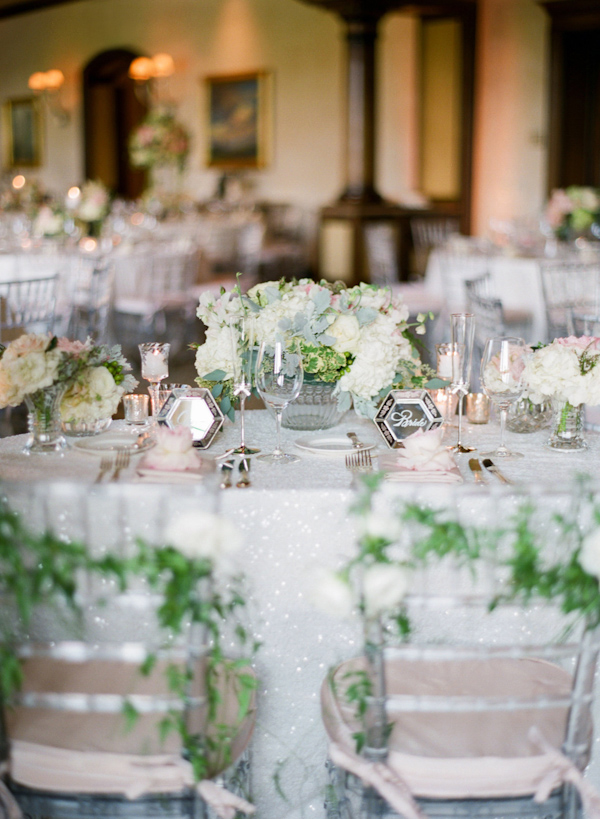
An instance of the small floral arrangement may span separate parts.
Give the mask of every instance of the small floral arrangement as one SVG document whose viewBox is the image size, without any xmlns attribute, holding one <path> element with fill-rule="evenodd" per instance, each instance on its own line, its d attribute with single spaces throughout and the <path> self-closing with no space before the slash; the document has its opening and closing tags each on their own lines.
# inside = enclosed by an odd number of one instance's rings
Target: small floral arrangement
<svg viewBox="0 0 600 819">
<path fill-rule="evenodd" d="M 44 237 L 53 237 L 61 235 L 64 231 L 64 227 L 65 215 L 63 209 L 57 206 L 52 206 L 48 204 L 44 204 L 38 210 L 33 221 L 33 232 L 35 236 Z"/>
<path fill-rule="evenodd" d="M 425 386 L 435 373 L 420 361 L 408 321 L 408 308 L 388 289 L 366 284 L 347 289 L 343 284 L 304 280 L 269 282 L 255 286 L 243 296 L 238 288 L 217 298 L 209 293 L 202 295 L 196 314 L 206 326 L 206 342 L 198 347 L 196 357 L 197 381 L 202 387 L 218 384 L 217 393 L 220 399 L 231 400 L 234 366 L 231 327 L 243 314 L 250 323 L 255 345 L 285 335 L 299 340 L 305 378 L 326 383 L 336 383 L 339 410 L 348 410 L 353 402 L 356 414 L 373 419 L 379 402 L 391 388 L 399 389 Z M 417 334 L 423 334 L 426 315 L 420 314 L 414 329 Z"/>
<path fill-rule="evenodd" d="M 75 423 L 89 423 L 110 417 L 114 414 L 123 395 L 132 391 L 137 385 L 137 380 L 130 374 L 131 367 L 122 354 L 120 346 L 109 347 L 105 345 L 96 346 L 90 338 L 85 343 L 77 341 L 70 342 L 66 339 L 60 339 L 59 346 L 77 360 L 79 366 L 77 373 L 62 399 L 61 408 L 61 417 L 64 422 Z"/>
<path fill-rule="evenodd" d="M 24 334 L 12 342 L 5 348 L 0 346 L 0 407 L 17 406 L 29 395 L 33 394 L 59 383 L 69 384 L 73 382 L 82 368 L 82 361 L 67 340 L 41 334 Z"/>
<path fill-rule="evenodd" d="M 573 407 L 583 404 L 596 405 L 600 403 L 600 339 L 593 337 L 571 337 L 556 339 L 550 344 L 537 348 L 527 360 L 523 374 L 529 398 L 533 403 L 540 404 L 552 398 L 567 403 Z"/>
<path fill-rule="evenodd" d="M 102 222 L 109 212 L 110 198 L 109 192 L 102 182 L 89 180 L 82 186 L 81 195 L 73 214 L 76 219 L 86 223 L 95 223 Z"/>
<path fill-rule="evenodd" d="M 565 189 L 557 189 L 553 191 L 546 210 L 546 219 L 558 238 L 562 240 L 567 240 L 575 234 L 582 234 L 589 230 L 593 224 L 600 221 L 600 191 L 590 187 L 572 186 Z"/>
<path fill-rule="evenodd" d="M 133 167 L 149 169 L 157 165 L 177 164 L 182 171 L 188 155 L 190 142 L 188 132 L 176 119 L 172 111 L 164 107 L 150 111 L 139 127 L 131 134 L 129 142 L 129 156 Z"/>
</svg>

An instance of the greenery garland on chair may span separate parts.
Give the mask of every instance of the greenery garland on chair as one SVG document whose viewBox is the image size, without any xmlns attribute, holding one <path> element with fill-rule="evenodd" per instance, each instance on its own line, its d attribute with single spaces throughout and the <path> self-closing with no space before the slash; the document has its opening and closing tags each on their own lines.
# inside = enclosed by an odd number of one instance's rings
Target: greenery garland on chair
<svg viewBox="0 0 600 819">
<path fill-rule="evenodd" d="M 358 532 L 357 553 L 338 570 L 322 576 L 315 597 L 321 607 L 338 616 L 348 616 L 357 609 L 364 622 L 367 654 L 373 624 L 382 621 L 388 633 L 407 639 L 412 631 L 404 600 L 410 585 L 410 571 L 425 567 L 448 557 L 475 573 L 477 560 L 491 558 L 503 572 L 502 593 L 490 602 L 491 611 L 501 602 L 528 603 L 534 598 L 553 600 L 564 614 L 582 617 L 587 630 L 600 626 L 600 497 L 595 493 L 588 477 L 580 475 L 573 489 L 569 513 L 551 512 L 551 519 L 562 539 L 561 556 L 553 559 L 543 552 L 543 535 L 535 525 L 536 506 L 531 499 L 524 500 L 506 521 L 495 527 L 462 523 L 446 509 L 434 509 L 410 502 L 401 503 L 389 514 L 374 511 L 374 500 L 383 482 L 384 474 L 361 475 L 358 491 L 350 510 L 357 520 Z M 366 671 L 349 672 L 352 680 L 346 690 L 346 698 L 355 704 L 357 717 L 364 720 L 373 691 L 372 682 Z M 365 746 L 366 736 L 364 731 L 354 734 L 358 753 Z M 402 537 L 408 548 L 397 551 L 397 545 Z"/>
<path fill-rule="evenodd" d="M 226 765 L 231 761 L 231 743 L 236 729 L 250 712 L 256 681 L 253 675 L 245 671 L 258 647 L 237 617 L 245 606 L 241 577 L 229 577 L 226 591 L 220 591 L 212 581 L 215 567 L 211 557 L 193 553 L 188 541 L 155 547 L 138 538 L 133 555 L 124 558 L 112 553 L 98 559 L 92 557 L 84 543 L 64 540 L 49 531 L 39 534 L 32 533 L 3 497 L 0 502 L 0 587 L 3 595 L 12 598 L 25 632 L 38 606 L 63 602 L 76 615 L 81 614 L 76 598 L 78 574 L 83 571 L 95 576 L 116 581 L 120 592 L 125 592 L 133 580 L 143 579 L 162 601 L 157 611 L 159 626 L 178 636 L 188 624 L 198 624 L 207 628 L 210 639 L 207 652 L 205 676 L 207 709 L 207 731 L 199 736 L 188 731 L 182 710 L 172 710 L 160 721 L 159 728 L 161 741 L 173 730 L 179 734 L 185 754 L 192 766 L 196 782 L 215 774 L 212 760 L 218 759 Z M 17 649 L 17 637 L 4 618 L 0 618 L 0 693 L 4 702 L 9 705 L 22 684 L 23 676 Z M 220 699 L 217 677 L 224 674 L 236 674 L 238 706 L 235 725 L 216 724 L 216 714 Z M 168 688 L 184 704 L 192 673 L 171 662 L 165 669 Z M 224 624 L 236 620 L 235 634 L 245 657 L 230 659 L 223 653 L 220 637 Z M 135 708 L 127 701 L 123 710 L 126 725 L 132 726 L 138 717 Z M 157 658 L 152 654 L 147 657 L 140 670 L 142 674 L 150 674 Z M 198 512 L 208 525 L 220 519 Z M 201 597 L 197 589 L 201 583 L 210 590 Z"/>
</svg>

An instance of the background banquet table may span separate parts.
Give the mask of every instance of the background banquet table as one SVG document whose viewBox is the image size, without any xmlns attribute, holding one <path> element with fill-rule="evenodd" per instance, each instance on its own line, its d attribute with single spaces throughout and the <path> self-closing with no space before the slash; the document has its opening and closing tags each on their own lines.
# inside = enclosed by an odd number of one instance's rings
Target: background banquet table
<svg viewBox="0 0 600 819">
<path fill-rule="evenodd" d="M 250 473 L 252 488 L 219 491 L 220 511 L 240 526 L 246 539 L 240 562 L 248 578 L 257 636 L 262 643 L 256 665 L 261 684 L 257 726 L 253 744 L 253 795 L 260 819 L 299 819 L 307 816 L 324 817 L 326 740 L 320 721 L 319 690 L 323 677 L 331 664 L 360 652 L 361 638 L 358 622 L 340 621 L 318 610 L 312 597 L 317 567 L 335 568 L 353 552 L 353 523 L 347 511 L 353 495 L 351 474 L 346 470 L 343 456 L 321 455 L 295 447 L 295 440 L 342 436 L 351 429 L 364 441 L 376 443 L 380 452 L 389 452 L 372 423 L 349 414 L 341 424 L 328 432 L 283 431 L 284 445 L 302 458 L 298 463 L 274 468 L 254 459 Z M 583 453 L 561 454 L 543 447 L 548 431 L 525 435 L 507 434 L 509 445 L 524 452 L 525 458 L 501 465 L 505 473 L 524 487 L 566 488 L 570 477 L 578 473 L 593 473 L 600 454 L 600 433 L 588 432 L 590 448 Z M 73 481 L 91 484 L 98 472 L 99 457 L 72 449 L 63 456 L 21 455 L 25 436 L 0 439 L 0 477 L 10 497 L 11 481 Z M 464 486 L 386 482 L 384 499 L 403 497 L 443 506 L 457 492 L 466 492 L 476 514 L 480 499 L 505 491 L 491 475 L 487 487 L 475 488 L 468 467 L 468 456 L 458 456 L 458 465 L 465 482 Z M 266 411 L 247 412 L 247 441 L 267 452 L 274 444 L 274 421 Z M 465 424 L 463 440 L 485 450 L 497 444 L 499 432 L 496 423 L 478 426 Z M 238 427 L 227 422 L 206 456 L 218 455 L 239 441 Z M 600 754 L 595 752 L 588 774 L 593 784 L 600 785 Z M 137 482 L 135 461 L 120 476 L 120 483 Z M 447 441 L 455 441 L 456 429 L 447 430 Z M 122 421 L 114 423 L 117 429 L 125 427 Z M 596 705 L 596 721 L 600 724 L 600 715 Z"/>
<path fill-rule="evenodd" d="M 491 275 L 490 294 L 501 300 L 504 308 L 508 310 L 530 311 L 532 316 L 530 337 L 524 340 L 533 343 L 547 340 L 547 324 L 541 280 L 540 267 L 541 258 L 518 256 L 510 256 L 499 252 L 487 254 L 481 257 L 482 269 Z M 425 278 L 425 289 L 437 298 L 446 292 L 443 266 L 446 253 L 443 249 L 436 249 L 429 255 Z M 463 281 L 471 277 L 473 268 L 470 263 L 473 258 L 472 254 L 464 253 Z M 453 311 L 466 307 L 466 294 L 463 294 L 462 304 L 458 303 L 451 305 Z M 453 253 L 456 270 L 460 269 L 460 254 Z"/>
</svg>

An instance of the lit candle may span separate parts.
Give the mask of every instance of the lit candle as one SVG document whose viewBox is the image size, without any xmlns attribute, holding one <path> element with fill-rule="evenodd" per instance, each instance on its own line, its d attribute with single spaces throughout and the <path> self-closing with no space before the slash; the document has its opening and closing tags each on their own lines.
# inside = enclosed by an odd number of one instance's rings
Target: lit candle
<svg viewBox="0 0 600 819">
<path fill-rule="evenodd" d="M 438 356 L 437 365 L 437 373 L 440 378 L 447 379 L 452 379 L 453 369 L 453 359 L 456 353 L 443 353 Z"/>
<path fill-rule="evenodd" d="M 487 395 L 480 393 L 469 393 L 466 398 L 466 409 L 467 419 L 470 423 L 477 424 L 486 424 L 489 420 L 489 399 Z"/>
<path fill-rule="evenodd" d="M 143 377 L 157 379 L 168 376 L 168 365 L 166 357 L 162 351 L 158 349 L 154 349 L 146 357 L 144 361 L 144 370 Z"/>
</svg>

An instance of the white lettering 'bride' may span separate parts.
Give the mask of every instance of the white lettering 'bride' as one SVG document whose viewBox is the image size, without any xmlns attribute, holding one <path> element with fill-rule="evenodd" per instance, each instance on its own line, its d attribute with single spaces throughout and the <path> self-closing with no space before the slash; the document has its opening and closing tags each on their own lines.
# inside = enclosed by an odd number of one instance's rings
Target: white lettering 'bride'
<svg viewBox="0 0 600 819">
<path fill-rule="evenodd" d="M 393 412 L 390 417 L 393 426 L 405 428 L 408 427 L 422 427 L 426 425 L 427 421 L 425 417 L 415 418 L 410 409 L 406 409 L 401 412 Z"/>
</svg>

